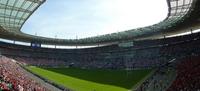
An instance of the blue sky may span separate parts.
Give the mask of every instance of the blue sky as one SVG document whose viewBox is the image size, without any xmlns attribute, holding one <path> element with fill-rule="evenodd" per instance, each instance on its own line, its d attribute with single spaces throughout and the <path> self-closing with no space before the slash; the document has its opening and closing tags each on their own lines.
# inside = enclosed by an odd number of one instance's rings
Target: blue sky
<svg viewBox="0 0 200 91">
<path fill-rule="evenodd" d="M 151 25 L 157 23 L 166 18 L 168 11 L 166 0 L 46 0 L 46 2 L 30 17 L 22 28 L 22 32 L 39 36 L 49 37 L 53 38 L 57 35 L 57 38 L 66 39 L 72 39 L 76 38 L 76 34 L 80 38 L 82 38 L 110 33 L 122 31 L 145 26 Z"/>
</svg>

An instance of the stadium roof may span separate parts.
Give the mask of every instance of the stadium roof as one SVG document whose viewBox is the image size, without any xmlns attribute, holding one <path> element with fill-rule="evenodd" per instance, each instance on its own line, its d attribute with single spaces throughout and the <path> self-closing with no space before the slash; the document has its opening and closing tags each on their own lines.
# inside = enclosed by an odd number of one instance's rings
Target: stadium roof
<svg viewBox="0 0 200 91">
<path fill-rule="evenodd" d="M 198 20 L 199 17 L 195 17 L 195 13 L 196 14 L 200 13 L 199 11 L 199 7 L 198 5 L 200 1 L 198 0 L 167 0 L 168 6 L 168 11 L 169 9 L 168 15 L 165 20 L 162 21 L 157 24 L 154 24 L 154 25 L 141 28 L 133 29 L 121 32 L 102 35 L 101 36 L 97 36 L 79 39 L 58 39 L 42 37 L 26 34 L 20 31 L 22 26 L 25 22 L 37 8 L 45 2 L 45 0 L 0 0 L 0 37 L 6 39 L 21 41 L 26 42 L 36 42 L 44 44 L 51 44 L 66 45 L 70 45 L 70 46 L 74 45 L 78 46 L 87 45 L 96 45 L 113 44 L 126 41 L 131 41 L 136 39 L 154 35 L 157 34 L 162 35 L 166 33 L 176 31 L 179 26 L 184 27 L 182 25 L 190 23 L 194 21 L 194 20 Z"/>
</svg>

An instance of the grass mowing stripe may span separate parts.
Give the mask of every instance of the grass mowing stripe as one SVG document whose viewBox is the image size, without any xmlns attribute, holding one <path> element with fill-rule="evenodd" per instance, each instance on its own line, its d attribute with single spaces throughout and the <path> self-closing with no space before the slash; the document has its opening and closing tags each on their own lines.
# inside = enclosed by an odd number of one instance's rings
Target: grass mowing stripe
<svg viewBox="0 0 200 91">
<path fill-rule="evenodd" d="M 134 85 L 151 72 L 151 70 L 143 70 L 127 71 L 129 72 L 122 70 L 102 70 L 96 69 L 86 70 L 74 68 L 40 68 L 31 66 L 26 68 L 30 69 L 29 70 L 37 74 L 54 82 L 58 84 L 62 84 L 62 85 L 70 88 L 76 91 L 126 91 L 132 88 Z"/>
</svg>

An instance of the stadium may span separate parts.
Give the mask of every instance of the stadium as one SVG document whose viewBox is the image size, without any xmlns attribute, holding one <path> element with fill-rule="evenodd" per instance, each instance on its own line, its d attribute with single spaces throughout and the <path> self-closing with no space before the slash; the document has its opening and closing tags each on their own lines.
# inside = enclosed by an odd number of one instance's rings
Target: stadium
<svg viewBox="0 0 200 91">
<path fill-rule="evenodd" d="M 41 0 L 0 0 L 0 91 L 200 91 L 200 33 L 196 31 L 200 28 L 200 0 L 166 0 L 168 8 L 168 13 L 166 18 L 158 23 L 148 26 L 112 33 L 83 38 L 67 39 L 62 39 L 45 37 L 27 34 L 21 31 L 24 24 L 42 5 L 49 1 Z M 75 48 L 60 48 L 64 46 L 72 46 Z M 54 46 L 51 48 L 43 47 L 43 45 Z M 188 33 L 185 35 L 181 35 L 179 34 Z M 174 35 L 178 35 L 180 36 L 172 36 Z"/>
</svg>

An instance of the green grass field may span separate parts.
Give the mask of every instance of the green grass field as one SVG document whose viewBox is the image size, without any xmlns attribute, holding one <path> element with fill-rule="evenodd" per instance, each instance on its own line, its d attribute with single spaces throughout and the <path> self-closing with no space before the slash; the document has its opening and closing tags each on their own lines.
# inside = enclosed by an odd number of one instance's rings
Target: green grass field
<svg viewBox="0 0 200 91">
<path fill-rule="evenodd" d="M 40 68 L 32 66 L 28 66 L 30 67 L 25 67 L 34 73 L 39 75 L 58 84 L 60 84 L 75 91 L 127 91 L 133 88 L 134 84 L 135 85 L 150 73 L 153 70 L 136 70 L 132 71 L 118 70 L 106 70 L 94 69 L 88 70 L 84 69 L 72 68 Z"/>
</svg>

